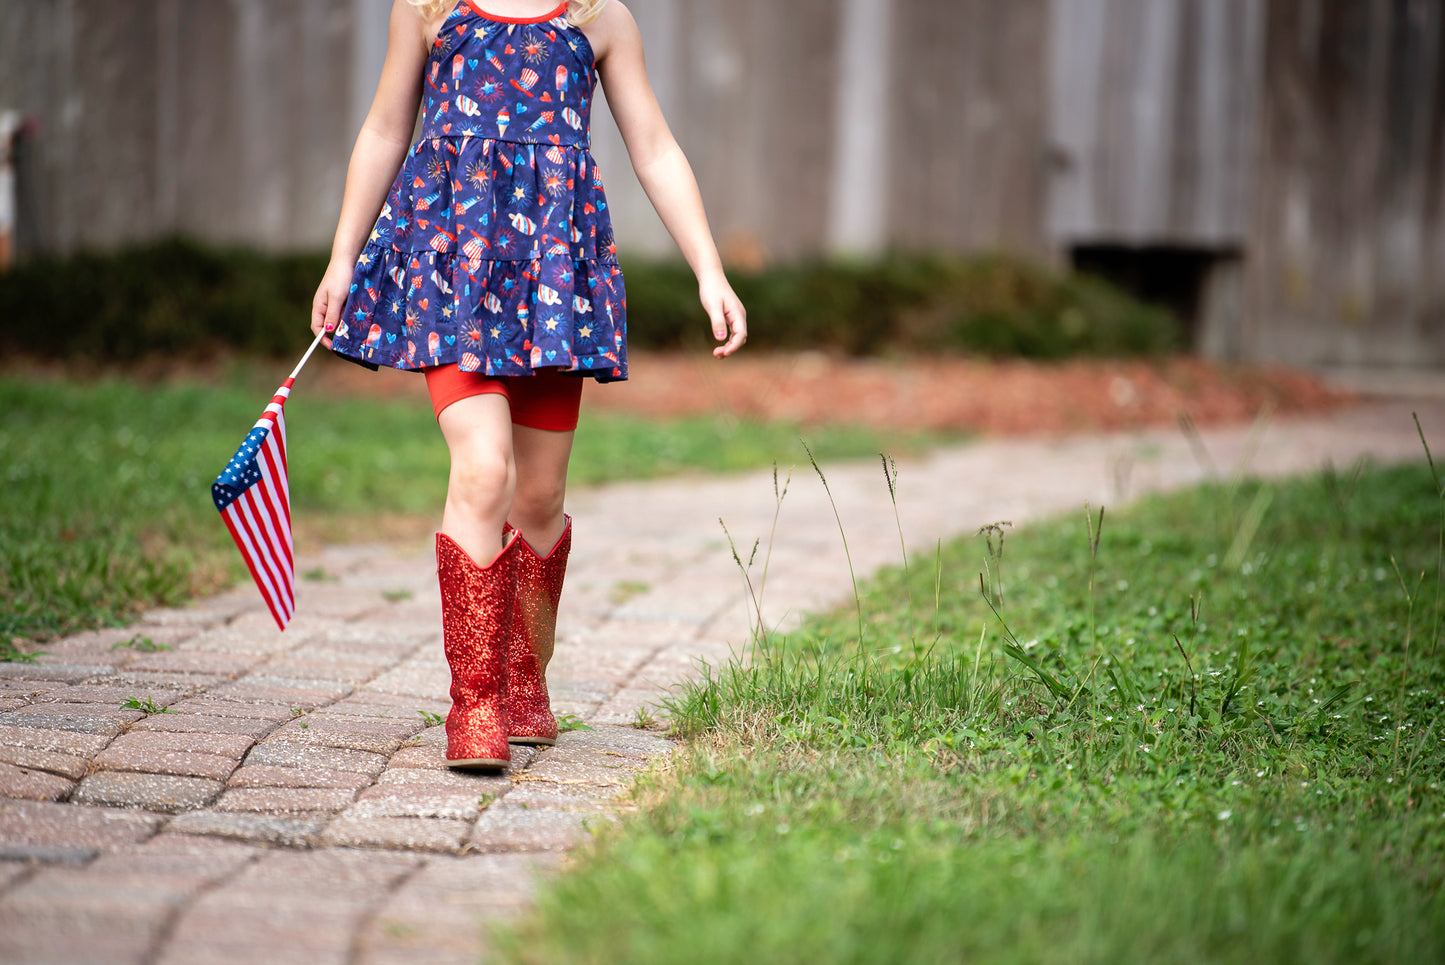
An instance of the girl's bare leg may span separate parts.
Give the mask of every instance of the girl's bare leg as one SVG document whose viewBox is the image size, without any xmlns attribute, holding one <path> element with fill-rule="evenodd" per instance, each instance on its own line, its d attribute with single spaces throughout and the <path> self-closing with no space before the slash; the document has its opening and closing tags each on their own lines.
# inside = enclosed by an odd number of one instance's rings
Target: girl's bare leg
<svg viewBox="0 0 1445 965">
<path fill-rule="evenodd" d="M 512 508 L 517 479 L 516 464 L 513 457 L 513 430 L 507 398 L 499 394 L 483 394 L 462 399 L 443 409 L 438 421 L 449 449 L 451 461 L 447 496 L 442 519 L 442 531 L 458 543 L 480 565 L 487 566 L 501 552 L 503 527 Z"/>
<path fill-rule="evenodd" d="M 512 440 L 516 474 L 515 488 L 507 521 L 522 534 L 537 555 L 545 556 L 561 536 L 565 527 L 564 506 L 568 465 L 575 435 L 575 431 L 551 431 L 513 425 Z"/>
</svg>

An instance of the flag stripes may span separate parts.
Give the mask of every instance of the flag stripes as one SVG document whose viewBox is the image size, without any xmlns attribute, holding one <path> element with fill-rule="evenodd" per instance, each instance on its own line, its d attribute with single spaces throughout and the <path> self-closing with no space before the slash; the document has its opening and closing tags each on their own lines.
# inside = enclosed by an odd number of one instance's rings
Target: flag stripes
<svg viewBox="0 0 1445 965">
<path fill-rule="evenodd" d="M 295 377 L 286 380 L 211 489 L 214 501 L 263 598 L 279 627 L 284 630 L 295 613 L 295 578 L 287 470 L 284 407 Z"/>
</svg>

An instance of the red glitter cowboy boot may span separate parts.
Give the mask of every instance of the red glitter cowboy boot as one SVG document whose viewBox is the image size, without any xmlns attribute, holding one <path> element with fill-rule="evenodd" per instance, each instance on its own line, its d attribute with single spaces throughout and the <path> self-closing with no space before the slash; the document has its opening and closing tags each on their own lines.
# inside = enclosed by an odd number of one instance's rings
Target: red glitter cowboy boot
<svg viewBox="0 0 1445 965">
<path fill-rule="evenodd" d="M 460 768 L 504 768 L 510 760 L 504 708 L 506 643 L 514 618 L 517 545 L 521 540 L 514 535 L 490 566 L 481 567 L 447 535 L 437 533 L 436 548 L 443 614 L 444 648 L 452 677 L 450 693 L 453 704 L 446 721 L 448 765 Z"/>
<path fill-rule="evenodd" d="M 563 533 L 545 558 L 540 558 L 523 538 L 518 554 L 517 575 L 517 607 L 507 652 L 506 714 L 509 740 L 517 744 L 554 745 L 558 734 L 557 722 L 551 711 L 544 673 L 554 651 L 556 618 L 571 542 L 571 517 L 567 515 Z"/>
</svg>

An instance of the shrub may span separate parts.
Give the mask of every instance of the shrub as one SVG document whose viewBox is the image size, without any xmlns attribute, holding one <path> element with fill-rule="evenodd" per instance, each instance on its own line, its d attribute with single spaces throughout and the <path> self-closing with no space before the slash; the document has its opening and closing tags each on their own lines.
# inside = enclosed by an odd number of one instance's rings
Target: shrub
<svg viewBox="0 0 1445 965">
<path fill-rule="evenodd" d="M 1057 272 L 1017 258 L 994 256 L 893 255 L 871 262 L 812 261 L 730 276 L 749 311 L 752 345 L 763 348 L 828 350 L 854 354 L 931 354 L 955 352 L 1048 359 L 1085 355 L 1115 356 L 1159 353 L 1181 346 L 1180 327 L 1166 311 L 1141 303 L 1099 279 Z M 244 249 L 217 249 L 174 238 L 111 253 L 37 258 L 0 277 L 0 351 L 50 358 L 132 362 L 150 355 L 203 355 L 223 348 L 260 355 L 289 355 L 305 348 L 310 302 L 327 262 L 324 255 L 267 255 Z M 682 263 L 632 261 L 625 262 L 631 345 L 648 348 L 697 348 L 711 343 L 692 274 Z"/>
</svg>

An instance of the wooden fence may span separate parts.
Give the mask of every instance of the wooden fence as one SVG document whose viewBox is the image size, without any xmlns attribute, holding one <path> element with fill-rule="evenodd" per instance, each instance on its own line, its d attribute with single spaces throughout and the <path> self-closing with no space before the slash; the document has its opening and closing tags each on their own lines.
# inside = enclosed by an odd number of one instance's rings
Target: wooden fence
<svg viewBox="0 0 1445 965">
<path fill-rule="evenodd" d="M 644 34 L 654 88 L 696 171 L 725 256 L 740 266 L 826 254 L 868 255 L 886 249 L 1007 250 L 1060 263 L 1073 258 L 1166 293 L 1196 321 L 1199 344 L 1214 355 L 1302 362 L 1445 363 L 1445 19 L 1441 0 L 1007 0 L 628 0 Z M 173 233 L 275 249 L 324 249 L 334 227 L 351 146 L 385 54 L 387 0 L 0 0 L 0 108 L 16 106 L 40 121 L 22 152 L 18 239 L 22 252 L 108 246 Z M 626 249 L 664 255 L 671 244 L 633 177 L 615 128 L 599 109 L 593 138 Z"/>
</svg>

